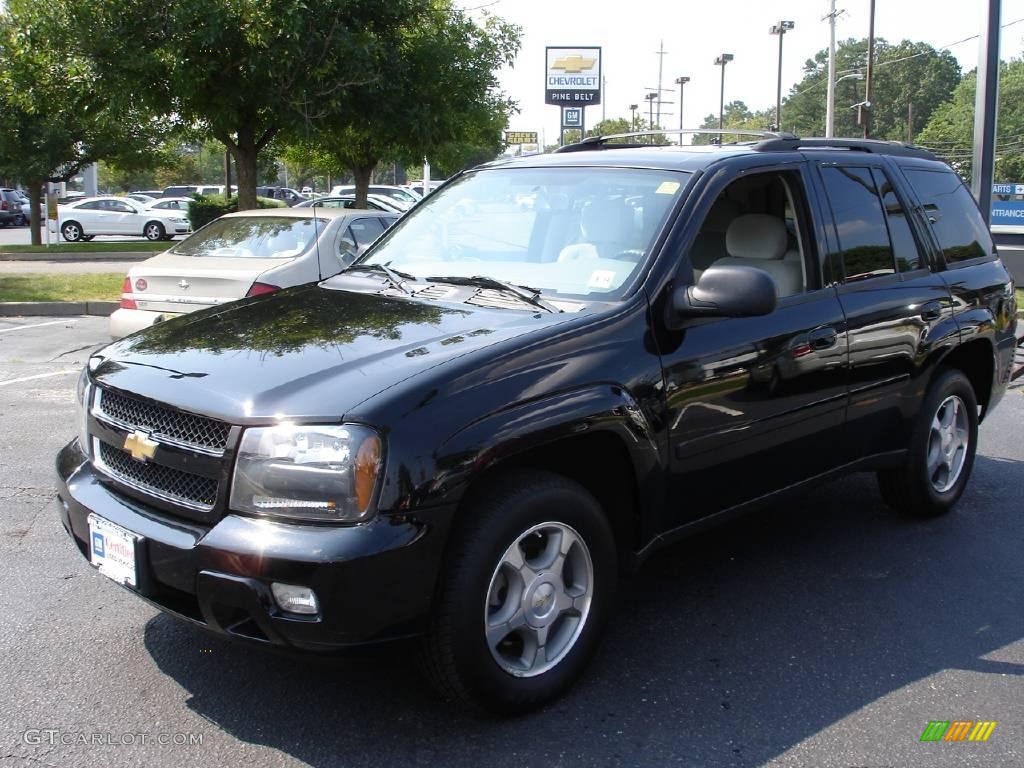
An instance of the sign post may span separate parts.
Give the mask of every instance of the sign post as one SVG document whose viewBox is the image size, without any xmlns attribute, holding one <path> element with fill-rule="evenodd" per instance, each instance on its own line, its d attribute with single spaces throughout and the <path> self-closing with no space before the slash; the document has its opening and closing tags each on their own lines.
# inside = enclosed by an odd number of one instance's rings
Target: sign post
<svg viewBox="0 0 1024 768">
<path fill-rule="evenodd" d="M 585 131 L 585 107 L 601 104 L 602 91 L 601 46 L 547 46 L 546 51 L 545 104 L 559 106 L 562 111 L 561 120 L 560 145 L 564 145 L 565 132 L 567 128 L 579 129 L 581 138 Z"/>
</svg>

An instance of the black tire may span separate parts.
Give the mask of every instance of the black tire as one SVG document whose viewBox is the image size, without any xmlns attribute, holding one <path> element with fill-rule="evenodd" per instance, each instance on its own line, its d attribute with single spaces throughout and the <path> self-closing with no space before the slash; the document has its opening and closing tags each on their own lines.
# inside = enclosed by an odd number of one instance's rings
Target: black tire
<svg viewBox="0 0 1024 768">
<path fill-rule="evenodd" d="M 528 711 L 562 694 L 579 676 L 596 649 L 613 604 L 617 577 L 616 551 L 613 533 L 599 504 L 581 485 L 561 476 L 541 471 L 517 470 L 499 475 L 460 512 L 460 522 L 452 536 L 441 575 L 430 628 L 421 645 L 420 662 L 425 675 L 442 697 L 491 713 L 510 714 Z M 589 608 L 580 622 L 581 627 L 550 668 L 528 676 L 517 676 L 501 667 L 484 636 L 492 584 L 504 554 L 533 527 L 546 523 L 569 527 L 581 540 L 593 566 Z M 560 620 L 554 618 L 551 632 Z"/>
<path fill-rule="evenodd" d="M 83 239 L 84 232 L 80 224 L 75 221 L 68 221 L 63 224 L 61 228 L 61 233 L 65 240 L 69 242 L 77 242 Z"/>
<path fill-rule="evenodd" d="M 26 217 L 22 214 L 18 214 L 15 218 L 14 222 L 15 226 L 28 226 L 29 222 Z"/>
<path fill-rule="evenodd" d="M 164 239 L 166 235 L 165 229 L 161 223 L 156 221 L 150 221 L 144 227 L 143 234 L 147 240 L 154 242 L 159 241 Z"/>
<path fill-rule="evenodd" d="M 950 511 L 962 495 L 972 471 L 977 444 L 978 422 L 978 411 L 975 393 L 969 380 L 959 369 L 949 369 L 939 373 L 926 394 L 912 433 L 907 460 L 902 468 L 878 472 L 878 486 L 887 505 L 901 513 L 924 518 L 940 516 Z M 946 488 L 939 488 L 929 469 L 929 449 L 932 444 L 932 424 L 939 414 L 939 409 L 952 398 L 960 398 L 967 424 L 968 443 L 963 453 L 963 462 L 955 481 Z"/>
<path fill-rule="evenodd" d="M 95 237 L 95 235 L 83 235 L 81 239 L 85 242 L 89 242 L 93 240 Z"/>
</svg>

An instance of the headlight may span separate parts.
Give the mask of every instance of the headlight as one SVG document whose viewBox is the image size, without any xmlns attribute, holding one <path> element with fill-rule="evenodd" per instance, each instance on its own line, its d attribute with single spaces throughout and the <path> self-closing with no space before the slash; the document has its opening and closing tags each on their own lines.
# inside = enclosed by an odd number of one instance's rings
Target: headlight
<svg viewBox="0 0 1024 768">
<path fill-rule="evenodd" d="M 353 523 L 369 516 L 382 458 L 382 442 L 375 431 L 359 425 L 302 425 L 282 424 L 275 427 L 245 429 L 239 448 L 231 490 L 230 505 L 233 510 L 264 515 Z"/>
<path fill-rule="evenodd" d="M 89 378 L 89 368 L 86 364 L 81 373 L 76 386 L 76 397 L 79 411 L 78 416 L 78 438 L 81 449 L 87 456 L 91 456 L 88 429 L 88 421 L 93 393 L 93 388 Z"/>
</svg>

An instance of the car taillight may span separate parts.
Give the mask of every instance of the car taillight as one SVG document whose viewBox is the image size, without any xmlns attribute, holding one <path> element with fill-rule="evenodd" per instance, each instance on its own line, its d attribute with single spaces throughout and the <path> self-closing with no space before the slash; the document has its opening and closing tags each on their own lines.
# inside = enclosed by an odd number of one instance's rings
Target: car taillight
<svg viewBox="0 0 1024 768">
<path fill-rule="evenodd" d="M 122 292 L 120 304 L 120 308 L 127 309 L 137 309 L 137 305 L 132 292 L 132 287 L 131 278 L 126 276 L 122 288 Z"/>
<path fill-rule="evenodd" d="M 8 208 L 8 204 L 6 200 L 0 199 L 0 210 L 7 210 Z"/>
<path fill-rule="evenodd" d="M 247 293 L 245 297 L 252 297 L 272 293 L 280 290 L 280 287 L 275 285 L 258 282 L 254 282 Z"/>
</svg>

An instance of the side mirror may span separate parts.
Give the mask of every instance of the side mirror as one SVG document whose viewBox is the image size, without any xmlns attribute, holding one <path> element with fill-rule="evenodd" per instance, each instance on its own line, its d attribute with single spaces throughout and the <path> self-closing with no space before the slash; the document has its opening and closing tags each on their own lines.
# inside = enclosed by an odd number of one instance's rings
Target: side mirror
<svg viewBox="0 0 1024 768">
<path fill-rule="evenodd" d="M 683 320 L 695 317 L 749 317 L 766 315 L 774 311 L 777 302 L 775 281 L 766 271 L 750 266 L 732 265 L 712 266 L 701 275 L 696 285 L 682 286 L 675 289 L 670 299 L 668 309 L 668 326 L 673 329 L 679 329 Z"/>
</svg>

